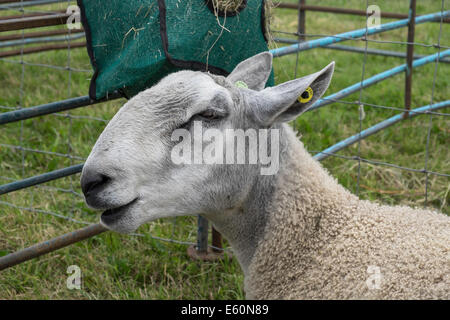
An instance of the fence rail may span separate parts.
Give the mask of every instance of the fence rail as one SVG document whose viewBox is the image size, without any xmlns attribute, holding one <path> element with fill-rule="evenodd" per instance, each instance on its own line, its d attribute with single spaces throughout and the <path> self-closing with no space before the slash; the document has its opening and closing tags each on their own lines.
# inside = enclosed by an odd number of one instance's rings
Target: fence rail
<svg viewBox="0 0 450 320">
<path fill-rule="evenodd" d="M 27 248 L 0 258 L 0 271 L 18 264 L 40 256 L 86 239 L 107 231 L 106 228 L 99 224 L 94 224 L 84 228 L 71 232 L 47 241 L 42 242 Z"/>
<path fill-rule="evenodd" d="M 311 5 L 301 4 L 301 1 L 299 1 L 299 4 L 286 3 L 280 2 L 274 2 L 274 4 L 277 8 L 286 9 L 292 9 L 300 11 L 305 11 L 320 12 L 341 14 L 345 14 L 363 16 L 367 16 L 367 12 L 363 10 L 354 9 L 346 8 L 342 8 L 325 6 Z M 409 14 L 395 13 L 382 11 L 379 15 L 383 18 L 404 19 L 409 18 Z M 450 23 L 450 19 L 443 19 L 443 23 Z"/>
</svg>

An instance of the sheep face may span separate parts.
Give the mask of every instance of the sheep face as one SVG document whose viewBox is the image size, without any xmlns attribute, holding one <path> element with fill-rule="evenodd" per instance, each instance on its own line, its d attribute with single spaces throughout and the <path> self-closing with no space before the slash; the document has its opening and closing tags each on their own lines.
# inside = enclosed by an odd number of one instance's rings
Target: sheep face
<svg viewBox="0 0 450 320">
<path fill-rule="evenodd" d="M 108 228 L 123 233 L 132 232 L 142 224 L 159 218 L 201 214 L 206 216 L 223 215 L 238 208 L 249 195 L 255 180 L 262 174 L 262 163 L 250 156 L 251 150 L 258 152 L 260 145 L 264 143 L 272 161 L 279 155 L 276 146 L 280 137 L 273 133 L 281 122 L 289 121 L 312 105 L 325 91 L 330 80 L 334 64 L 330 64 L 320 72 L 270 88 L 263 89 L 272 69 L 272 55 L 267 52 L 255 56 L 239 64 L 227 78 L 200 72 L 182 71 L 167 76 L 156 85 L 140 93 L 128 101 L 113 118 L 99 137 L 83 168 L 81 183 L 87 204 L 93 208 L 105 210 L 101 216 L 101 223 Z M 314 90 L 314 98 L 299 103 L 299 96 L 308 89 Z M 237 141 L 244 136 L 241 144 Z M 262 129 L 267 133 L 261 135 Z"/>
</svg>

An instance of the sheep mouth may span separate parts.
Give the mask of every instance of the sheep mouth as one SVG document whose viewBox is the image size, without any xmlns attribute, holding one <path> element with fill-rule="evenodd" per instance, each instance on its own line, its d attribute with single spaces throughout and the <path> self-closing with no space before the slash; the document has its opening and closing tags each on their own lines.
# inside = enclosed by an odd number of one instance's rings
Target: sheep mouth
<svg viewBox="0 0 450 320">
<path fill-rule="evenodd" d="M 110 222 L 117 219 L 122 215 L 126 213 L 131 206 L 137 202 L 138 198 L 135 198 L 135 199 L 128 203 L 122 206 L 109 209 L 106 210 L 102 213 L 101 218 L 104 221 Z"/>
</svg>

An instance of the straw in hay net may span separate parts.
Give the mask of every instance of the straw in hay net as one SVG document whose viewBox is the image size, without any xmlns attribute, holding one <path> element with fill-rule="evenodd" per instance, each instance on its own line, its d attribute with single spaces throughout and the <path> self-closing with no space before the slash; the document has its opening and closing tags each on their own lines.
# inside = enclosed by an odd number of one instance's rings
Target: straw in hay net
<svg viewBox="0 0 450 320">
<path fill-rule="evenodd" d="M 232 13 L 234 13 L 238 11 L 244 4 L 244 0 L 211 0 L 217 16 L 217 12 Z"/>
<path fill-rule="evenodd" d="M 219 14 L 235 14 L 246 5 L 246 0 L 211 0 L 214 9 L 214 13 L 217 17 Z M 270 33 L 270 26 L 272 15 L 271 9 L 275 6 L 272 0 L 266 0 L 263 2 L 265 15 L 264 18 L 264 32 L 265 36 L 269 43 L 273 40 Z"/>
</svg>

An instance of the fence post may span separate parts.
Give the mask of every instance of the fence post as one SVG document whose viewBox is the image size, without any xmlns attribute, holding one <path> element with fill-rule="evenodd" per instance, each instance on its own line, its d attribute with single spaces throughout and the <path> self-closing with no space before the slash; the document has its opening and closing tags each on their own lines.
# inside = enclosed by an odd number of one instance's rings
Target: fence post
<svg viewBox="0 0 450 320">
<path fill-rule="evenodd" d="M 306 31 L 306 22 L 305 17 L 306 11 L 304 8 L 304 7 L 306 4 L 306 0 L 299 0 L 298 23 L 298 40 L 301 41 L 305 41 L 305 37 L 304 35 Z"/>
<path fill-rule="evenodd" d="M 209 224 L 207 219 L 199 215 L 198 220 L 197 245 L 195 246 L 192 245 L 188 247 L 187 252 L 189 257 L 195 260 L 209 261 L 213 261 L 224 257 L 224 251 L 216 248 L 211 249 L 208 245 L 208 232 Z M 212 244 L 214 247 L 221 248 L 221 235 L 212 227 L 213 235 L 212 240 Z"/>
<path fill-rule="evenodd" d="M 200 215 L 198 215 L 197 230 L 197 245 L 192 245 L 187 248 L 187 253 L 190 258 L 196 260 L 201 260 L 205 261 L 209 260 L 213 260 L 213 258 L 210 254 L 208 247 L 208 229 L 209 225 L 208 220 Z"/>
<path fill-rule="evenodd" d="M 411 108 L 411 102 L 412 80 L 413 67 L 414 53 L 414 42 L 415 28 L 416 6 L 416 0 L 410 0 L 409 11 L 408 33 L 407 38 L 407 51 L 406 62 L 405 85 L 405 97 L 404 103 L 405 111 L 403 114 L 403 118 L 406 119 L 409 115 L 409 111 Z"/>
<path fill-rule="evenodd" d="M 197 245 L 197 249 L 198 253 L 204 254 L 207 253 L 208 245 L 208 228 L 209 224 L 207 219 L 199 215 L 198 218 L 198 224 Z"/>
</svg>

